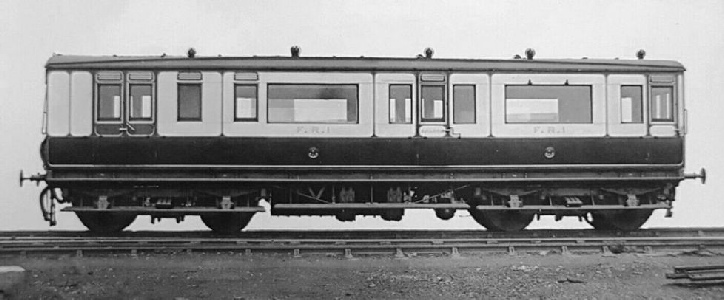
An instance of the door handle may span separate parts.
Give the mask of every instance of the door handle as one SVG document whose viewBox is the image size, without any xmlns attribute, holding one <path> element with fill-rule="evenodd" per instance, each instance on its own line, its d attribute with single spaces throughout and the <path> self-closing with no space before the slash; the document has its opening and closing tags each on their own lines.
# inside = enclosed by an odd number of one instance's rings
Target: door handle
<svg viewBox="0 0 724 300">
<path fill-rule="evenodd" d="M 450 127 L 449 127 L 445 129 L 446 134 L 451 137 L 456 138 L 460 138 L 462 137 L 461 133 L 458 133 L 454 132 L 454 128 Z"/>
<path fill-rule="evenodd" d="M 135 128 L 131 125 L 127 123 L 121 127 L 120 126 L 119 131 L 129 133 L 129 130 L 134 131 L 135 131 Z"/>
</svg>

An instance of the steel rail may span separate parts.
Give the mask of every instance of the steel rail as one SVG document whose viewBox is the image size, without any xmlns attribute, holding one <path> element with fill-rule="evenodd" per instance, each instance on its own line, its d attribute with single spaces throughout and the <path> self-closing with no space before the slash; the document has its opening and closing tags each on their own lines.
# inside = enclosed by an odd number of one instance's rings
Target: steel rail
<svg viewBox="0 0 724 300">
<path fill-rule="evenodd" d="M 724 236 L 641 237 L 631 236 L 613 237 L 560 237 L 476 238 L 446 238 L 358 239 L 277 239 L 229 238 L 189 238 L 167 237 L 100 238 L 46 239 L 42 237 L 18 239 L 8 238 L 0 240 L 0 255 L 57 254 L 75 253 L 78 257 L 88 253 L 97 254 L 118 253 L 136 255 L 140 252 L 239 252 L 247 253 L 258 252 L 286 253 L 296 256 L 303 254 L 332 254 L 349 256 L 363 254 L 394 254 L 401 257 L 408 253 L 426 253 L 458 255 L 462 252 L 500 252 L 504 253 L 553 251 L 562 253 L 579 252 L 643 252 L 648 253 L 672 251 L 695 251 L 704 249 L 712 251 L 724 251 Z"/>
<path fill-rule="evenodd" d="M 708 227 L 706 228 L 659 228 L 643 229 L 629 232 L 613 231 L 599 231 L 591 229 L 533 229 L 516 232 L 493 232 L 482 230 L 358 230 L 246 230 L 236 234 L 220 236 L 208 231 L 183 231 L 179 232 L 161 231 L 126 231 L 110 236 L 95 235 L 86 231 L 0 231 L 0 241 L 4 240 L 63 239 L 82 239 L 86 240 L 99 239 L 119 239 L 152 238 L 150 237 L 189 239 L 195 238 L 240 239 L 321 239 L 335 240 L 344 239 L 457 239 L 464 238 L 468 239 L 481 238 L 495 239 L 512 238 L 580 237 L 681 237 L 724 236 L 724 228 Z"/>
</svg>

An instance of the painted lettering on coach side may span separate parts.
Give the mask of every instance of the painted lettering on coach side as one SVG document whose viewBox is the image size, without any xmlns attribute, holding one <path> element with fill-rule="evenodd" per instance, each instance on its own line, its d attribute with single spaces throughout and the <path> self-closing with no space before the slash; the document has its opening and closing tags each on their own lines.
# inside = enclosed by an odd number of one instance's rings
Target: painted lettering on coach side
<svg viewBox="0 0 724 300">
<path fill-rule="evenodd" d="M 566 133 L 566 128 L 563 126 L 534 126 L 533 129 L 533 133 L 536 134 L 561 134 Z"/>
<path fill-rule="evenodd" d="M 308 134 L 329 134 L 330 132 L 330 127 L 328 126 L 298 126 L 296 131 L 297 133 Z"/>
</svg>

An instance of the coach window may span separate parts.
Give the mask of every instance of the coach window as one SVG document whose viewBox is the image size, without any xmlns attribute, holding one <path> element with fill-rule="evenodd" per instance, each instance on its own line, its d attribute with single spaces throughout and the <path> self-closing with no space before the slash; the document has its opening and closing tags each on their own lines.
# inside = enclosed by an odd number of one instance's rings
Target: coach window
<svg viewBox="0 0 724 300">
<path fill-rule="evenodd" d="M 130 120 L 151 120 L 152 116 L 152 85 L 148 84 L 130 84 Z"/>
<path fill-rule="evenodd" d="M 453 88 L 453 99 L 454 103 L 453 108 L 453 120 L 455 124 L 471 124 L 475 123 L 475 111 L 476 107 L 475 98 L 475 89 L 474 85 L 455 85 Z"/>
<path fill-rule="evenodd" d="M 257 112 L 257 85 L 235 85 L 235 121 L 258 121 Z"/>
<path fill-rule="evenodd" d="M 340 123 L 349 124 L 358 123 L 358 86 L 351 84 L 268 84 L 267 88 L 268 108 L 268 123 Z"/>
<path fill-rule="evenodd" d="M 178 83 L 178 116 L 177 121 L 202 121 L 202 116 L 201 112 L 202 108 L 202 88 L 201 84 L 184 84 Z"/>
<path fill-rule="evenodd" d="M 394 124 L 412 124 L 412 85 L 394 84 L 389 86 L 389 123 Z"/>
<path fill-rule="evenodd" d="M 444 86 L 423 85 L 421 89 L 422 122 L 445 122 L 445 97 Z"/>
<path fill-rule="evenodd" d="M 673 103 L 673 87 L 652 87 L 651 92 L 651 113 L 651 122 L 674 122 Z"/>
<path fill-rule="evenodd" d="M 621 123 L 643 123 L 643 115 L 642 102 L 643 86 L 631 85 L 629 86 L 621 86 L 620 97 L 620 103 Z"/>
<path fill-rule="evenodd" d="M 120 84 L 100 84 L 98 87 L 98 111 L 97 113 L 99 121 L 121 121 L 121 94 L 122 88 Z"/>
<path fill-rule="evenodd" d="M 550 86 L 520 85 L 509 85 L 505 87 L 506 94 L 505 105 L 506 123 L 592 123 L 592 86 L 576 86 L 572 85 Z"/>
</svg>

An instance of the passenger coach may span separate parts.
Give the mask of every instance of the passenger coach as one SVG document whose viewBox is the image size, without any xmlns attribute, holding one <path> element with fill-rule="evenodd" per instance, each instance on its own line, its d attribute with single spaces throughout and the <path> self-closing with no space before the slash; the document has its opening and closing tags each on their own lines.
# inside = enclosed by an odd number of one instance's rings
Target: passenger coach
<svg viewBox="0 0 724 300">
<path fill-rule="evenodd" d="M 375 215 L 390 221 L 402 219 L 405 209 L 433 209 L 439 219 L 451 219 L 458 209 L 468 210 L 474 219 L 489 230 L 512 231 L 524 229 L 537 215 L 574 216 L 601 230 L 635 230 L 657 209 L 671 210 L 677 185 L 686 178 L 705 178 L 705 174 L 684 174 L 684 159 L 687 112 L 684 107 L 684 67 L 677 62 L 645 60 L 641 51 L 637 60 L 535 59 L 530 49 L 526 58 L 502 60 L 433 59 L 431 50 L 416 58 L 299 58 L 299 48 L 293 48 L 291 57 L 196 57 L 191 50 L 188 57 L 98 57 L 55 55 L 47 61 L 46 136 L 40 149 L 46 172 L 26 179 L 48 183 L 40 198 L 45 218 L 54 223 L 54 202 L 69 203 L 62 211 L 74 212 L 92 232 L 118 232 L 140 215 L 181 220 L 187 215 L 199 215 L 208 228 L 221 233 L 239 232 L 267 200 L 274 215 L 333 215 L 341 221 L 353 221 L 357 215 Z"/>
</svg>

